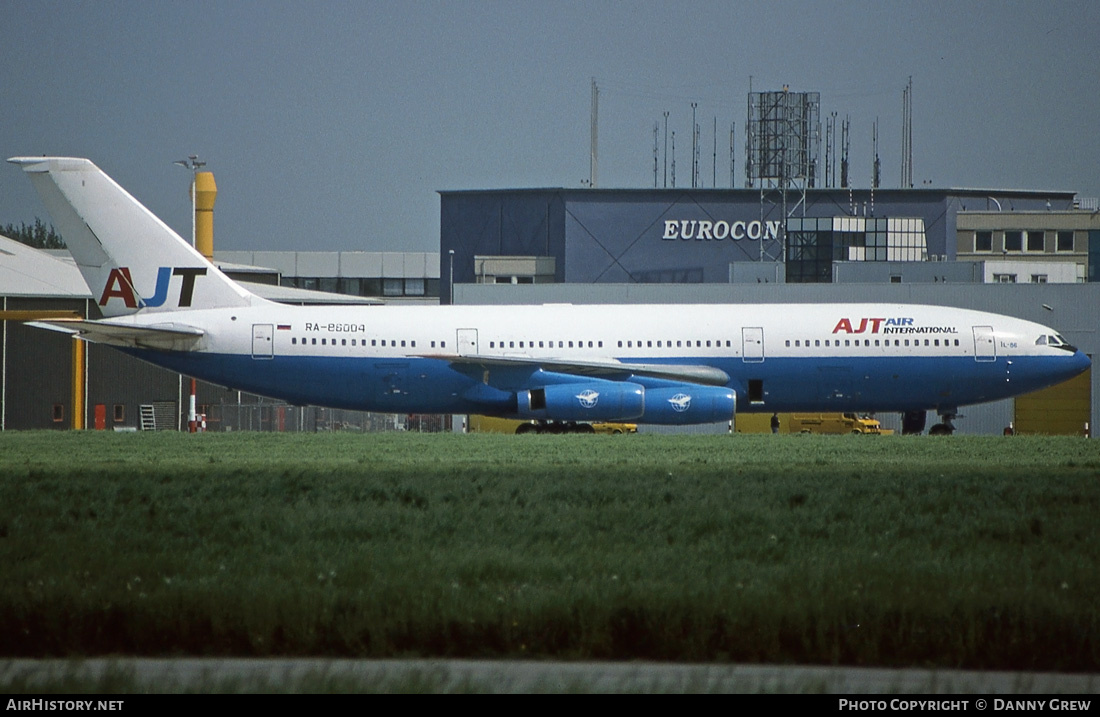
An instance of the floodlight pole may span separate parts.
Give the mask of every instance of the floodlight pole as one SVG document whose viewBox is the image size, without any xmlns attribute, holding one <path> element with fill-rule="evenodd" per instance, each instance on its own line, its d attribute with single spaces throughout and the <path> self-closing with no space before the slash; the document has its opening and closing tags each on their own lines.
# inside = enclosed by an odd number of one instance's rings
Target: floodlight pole
<svg viewBox="0 0 1100 717">
<path fill-rule="evenodd" d="M 453 271 L 454 261 L 454 249 L 448 250 L 449 258 L 449 304 L 453 305 L 454 301 Z"/>
</svg>

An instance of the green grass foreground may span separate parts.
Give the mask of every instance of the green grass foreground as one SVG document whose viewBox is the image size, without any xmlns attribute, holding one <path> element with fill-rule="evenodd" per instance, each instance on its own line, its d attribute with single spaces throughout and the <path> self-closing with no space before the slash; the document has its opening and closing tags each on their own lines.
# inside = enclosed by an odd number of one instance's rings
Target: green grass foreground
<svg viewBox="0 0 1100 717">
<path fill-rule="evenodd" d="M 1093 671 L 1100 665 L 1100 442 L 1070 438 L 735 436 L 546 436 L 378 434 L 146 434 L 0 433 L 0 654 L 7 656 L 151 655 L 433 657 L 678 660 Z"/>
</svg>

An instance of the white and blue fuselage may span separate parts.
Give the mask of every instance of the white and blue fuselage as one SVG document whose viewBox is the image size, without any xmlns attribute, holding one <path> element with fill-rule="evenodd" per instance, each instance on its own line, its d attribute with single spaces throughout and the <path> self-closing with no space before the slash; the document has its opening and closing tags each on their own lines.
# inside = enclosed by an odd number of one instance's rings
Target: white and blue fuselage
<svg viewBox="0 0 1100 717">
<path fill-rule="evenodd" d="M 934 306 L 867 304 L 792 305 L 566 305 L 426 307 L 294 307 L 270 304 L 233 311 L 197 311 L 172 317 L 205 332 L 196 349 L 180 353 L 131 349 L 142 358 L 204 380 L 297 403 L 373 411 L 432 413 L 477 413 L 527 417 L 515 395 L 547 385 L 629 381 L 650 389 L 680 384 L 676 378 L 612 371 L 613 364 L 709 367 L 729 378 L 698 383 L 731 389 L 738 396 L 736 411 L 901 411 L 947 409 L 1014 396 L 1065 380 L 1085 370 L 1090 360 L 1043 325 L 994 314 Z M 589 363 L 604 368 L 581 373 Z"/>
<path fill-rule="evenodd" d="M 935 411 L 951 417 L 959 406 L 1002 399 L 1056 384 L 1087 370 L 1091 361 L 1047 326 L 1002 315 L 947 307 L 896 304 L 620 305 L 296 307 L 274 303 L 255 296 L 224 275 L 89 160 L 59 157 L 12 158 L 28 173 L 65 240 L 105 318 L 98 321 L 51 321 L 38 324 L 119 348 L 144 360 L 209 382 L 301 404 L 396 413 L 473 413 L 530 419 L 684 424 L 727 421 L 738 411 Z"/>
</svg>

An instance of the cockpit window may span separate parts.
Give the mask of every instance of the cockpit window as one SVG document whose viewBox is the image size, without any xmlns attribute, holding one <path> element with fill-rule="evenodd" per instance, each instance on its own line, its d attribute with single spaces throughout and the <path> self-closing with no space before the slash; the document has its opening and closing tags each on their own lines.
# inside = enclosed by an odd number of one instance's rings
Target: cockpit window
<svg viewBox="0 0 1100 717">
<path fill-rule="evenodd" d="M 1043 346 L 1047 345 L 1048 336 L 1044 335 L 1040 335 L 1035 343 L 1036 345 Z"/>
<path fill-rule="evenodd" d="M 1059 347 L 1067 345 L 1067 342 L 1059 335 L 1042 335 L 1035 341 L 1036 345 L 1042 346 L 1046 345 Z"/>
</svg>

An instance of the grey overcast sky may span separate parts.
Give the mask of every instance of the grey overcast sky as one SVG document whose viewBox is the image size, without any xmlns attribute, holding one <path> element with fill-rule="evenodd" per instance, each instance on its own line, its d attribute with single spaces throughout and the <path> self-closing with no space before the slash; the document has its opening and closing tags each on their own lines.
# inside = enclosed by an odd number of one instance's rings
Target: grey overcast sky
<svg viewBox="0 0 1100 717">
<path fill-rule="evenodd" d="M 640 188 L 653 186 L 653 126 L 669 111 L 669 130 L 676 132 L 677 186 L 690 186 L 692 101 L 702 130 L 702 185 L 713 186 L 714 122 L 718 127 L 717 185 L 729 187 L 729 128 L 736 122 L 736 186 L 743 186 L 744 128 L 750 76 L 753 90 L 820 91 L 822 123 L 830 112 L 851 119 L 852 184 L 870 185 L 872 124 L 878 119 L 883 188 L 898 187 L 901 180 L 902 91 L 912 75 L 914 183 L 945 187 L 1073 190 L 1086 197 L 1100 197 L 1100 3 L 1093 0 L 899 1 L 656 1 L 354 1 L 237 0 L 216 2 L 0 0 L 0 152 L 4 156 L 52 154 L 89 157 L 184 236 L 190 236 L 189 174 L 171 162 L 197 153 L 216 177 L 215 245 L 220 249 L 436 251 L 439 232 L 439 190 L 532 187 L 579 187 L 589 172 L 590 81 L 600 84 L 599 187 Z M 4 164 L 0 176 L 0 225 L 48 218 L 28 181 L 16 167 Z"/>
</svg>

